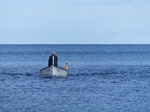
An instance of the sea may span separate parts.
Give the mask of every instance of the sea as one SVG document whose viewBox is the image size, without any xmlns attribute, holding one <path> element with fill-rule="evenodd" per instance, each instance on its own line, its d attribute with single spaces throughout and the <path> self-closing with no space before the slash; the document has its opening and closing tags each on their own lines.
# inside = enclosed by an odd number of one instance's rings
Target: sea
<svg viewBox="0 0 150 112">
<path fill-rule="evenodd" d="M 150 45 L 146 45 L 118 44 L 105 44 L 107 45 L 99 44 L 69 44 L 37 45 L 28 44 L 26 45 L 0 45 L 0 112 L 150 112 Z M 42 78 L 40 73 L 40 69 L 48 66 L 48 59 L 52 52 L 55 52 L 58 57 L 58 66 L 61 67 L 65 66 L 65 62 L 68 62 L 70 67 L 69 69 L 69 73 L 67 78 Z"/>
</svg>

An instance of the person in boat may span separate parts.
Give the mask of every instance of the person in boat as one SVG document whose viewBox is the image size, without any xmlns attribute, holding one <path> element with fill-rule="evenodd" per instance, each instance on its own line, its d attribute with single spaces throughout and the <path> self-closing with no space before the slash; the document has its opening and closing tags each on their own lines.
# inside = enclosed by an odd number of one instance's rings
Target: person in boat
<svg viewBox="0 0 150 112">
<path fill-rule="evenodd" d="M 67 70 L 69 70 L 69 66 L 68 62 L 66 62 L 64 67 L 63 68 Z"/>
<path fill-rule="evenodd" d="M 49 58 L 48 64 L 49 68 L 51 65 L 58 66 L 58 59 L 55 52 L 52 52 L 52 54 Z"/>
</svg>

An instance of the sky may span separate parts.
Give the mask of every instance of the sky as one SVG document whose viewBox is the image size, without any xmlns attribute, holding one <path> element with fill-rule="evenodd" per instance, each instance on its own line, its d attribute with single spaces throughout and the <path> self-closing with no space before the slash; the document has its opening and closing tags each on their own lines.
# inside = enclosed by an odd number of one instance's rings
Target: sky
<svg viewBox="0 0 150 112">
<path fill-rule="evenodd" d="M 0 44 L 150 44 L 150 0 L 0 0 Z"/>
</svg>

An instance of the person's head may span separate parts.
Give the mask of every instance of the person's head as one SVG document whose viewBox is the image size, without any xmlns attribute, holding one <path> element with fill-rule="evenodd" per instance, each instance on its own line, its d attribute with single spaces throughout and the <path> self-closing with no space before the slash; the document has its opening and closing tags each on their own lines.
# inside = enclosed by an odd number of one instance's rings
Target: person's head
<svg viewBox="0 0 150 112">
<path fill-rule="evenodd" d="M 54 52 L 52 52 L 53 57 L 55 55 L 57 54 Z"/>
</svg>

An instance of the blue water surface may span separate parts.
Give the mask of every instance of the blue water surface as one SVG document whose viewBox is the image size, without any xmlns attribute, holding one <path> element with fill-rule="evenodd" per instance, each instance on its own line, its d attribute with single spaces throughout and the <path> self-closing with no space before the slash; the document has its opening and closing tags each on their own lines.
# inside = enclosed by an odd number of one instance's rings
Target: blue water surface
<svg viewBox="0 0 150 112">
<path fill-rule="evenodd" d="M 150 110 L 150 45 L 0 45 L 0 112 L 149 112 Z M 39 70 L 47 66 L 49 57 L 54 50 L 58 57 L 60 67 L 63 67 L 66 61 L 69 62 L 70 68 L 69 73 L 67 78 L 50 79 L 48 78 L 41 78 Z"/>
</svg>

